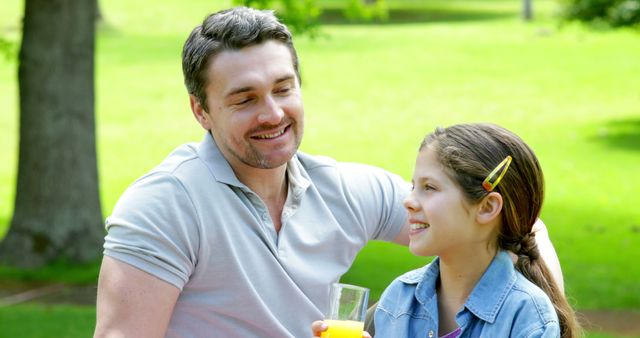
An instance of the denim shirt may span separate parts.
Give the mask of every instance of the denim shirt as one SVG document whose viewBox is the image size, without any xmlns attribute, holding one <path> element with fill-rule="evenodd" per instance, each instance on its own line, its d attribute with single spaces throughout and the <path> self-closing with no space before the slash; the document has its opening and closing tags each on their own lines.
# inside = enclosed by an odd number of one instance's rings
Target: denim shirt
<svg viewBox="0 0 640 338">
<path fill-rule="evenodd" d="M 459 337 L 499 337 L 560 337 L 559 321 L 553 305 L 547 295 L 538 287 L 529 281 L 515 269 L 510 256 L 506 251 L 501 251 L 495 257 L 456 316 L 456 321 L 462 331 Z M 438 306 L 436 288 L 439 277 L 439 261 L 437 257 L 433 262 L 422 268 L 411 271 L 395 279 L 382 295 L 375 312 L 375 338 L 406 338 L 420 337 L 431 338 L 438 337 Z"/>
</svg>

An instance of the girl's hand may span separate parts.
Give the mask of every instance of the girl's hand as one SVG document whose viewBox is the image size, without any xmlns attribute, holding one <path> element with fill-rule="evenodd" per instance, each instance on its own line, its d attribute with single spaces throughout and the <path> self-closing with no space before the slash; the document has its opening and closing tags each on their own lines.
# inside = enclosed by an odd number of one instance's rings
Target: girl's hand
<svg viewBox="0 0 640 338">
<path fill-rule="evenodd" d="M 328 327 L 328 325 L 323 321 L 314 321 L 311 326 L 313 334 L 313 337 L 321 337 L 322 332 L 326 331 Z M 372 338 L 368 332 L 364 331 L 363 330 L 362 338 Z"/>
</svg>

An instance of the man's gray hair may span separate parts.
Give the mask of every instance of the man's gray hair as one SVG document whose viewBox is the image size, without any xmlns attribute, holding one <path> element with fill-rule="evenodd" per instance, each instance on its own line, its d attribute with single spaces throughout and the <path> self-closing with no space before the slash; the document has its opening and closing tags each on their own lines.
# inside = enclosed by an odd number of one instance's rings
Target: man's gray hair
<svg viewBox="0 0 640 338">
<path fill-rule="evenodd" d="M 293 44 L 291 34 L 285 25 L 280 23 L 272 11 L 266 10 L 260 10 L 244 7 L 236 7 L 211 14 L 205 18 L 202 24 L 194 28 L 184 44 L 182 55 L 182 65 L 185 84 L 189 93 L 194 95 L 205 110 L 207 110 L 205 89 L 209 80 L 206 75 L 208 65 L 216 55 L 225 50 L 237 50 L 271 40 L 280 41 L 290 50 L 293 66 L 299 81 L 300 79 L 297 54 Z"/>
</svg>

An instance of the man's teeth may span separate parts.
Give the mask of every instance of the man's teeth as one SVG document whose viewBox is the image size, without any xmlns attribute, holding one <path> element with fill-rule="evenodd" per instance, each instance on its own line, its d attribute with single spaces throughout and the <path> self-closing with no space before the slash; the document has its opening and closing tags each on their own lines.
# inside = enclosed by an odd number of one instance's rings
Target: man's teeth
<svg viewBox="0 0 640 338">
<path fill-rule="evenodd" d="M 283 134 L 285 130 L 286 129 L 282 129 L 282 130 L 271 134 L 267 134 L 261 135 L 256 136 L 256 138 L 263 139 L 269 139 L 277 137 Z"/>
<path fill-rule="evenodd" d="M 425 229 L 429 227 L 431 225 L 424 223 L 412 223 L 411 225 L 411 229 L 415 230 L 420 229 Z"/>
</svg>

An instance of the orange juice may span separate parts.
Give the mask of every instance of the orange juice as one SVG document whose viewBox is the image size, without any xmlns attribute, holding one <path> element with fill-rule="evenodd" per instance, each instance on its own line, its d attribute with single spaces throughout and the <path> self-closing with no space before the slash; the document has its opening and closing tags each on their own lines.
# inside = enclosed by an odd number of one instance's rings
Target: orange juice
<svg viewBox="0 0 640 338">
<path fill-rule="evenodd" d="M 355 321 L 347 320 L 325 320 L 328 326 L 327 331 L 323 332 L 321 336 L 323 338 L 362 338 L 362 333 L 364 329 L 364 322 Z"/>
</svg>

